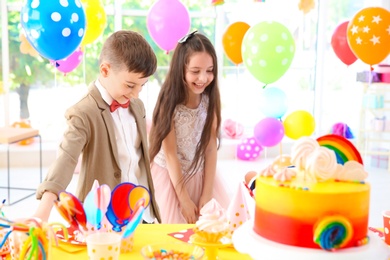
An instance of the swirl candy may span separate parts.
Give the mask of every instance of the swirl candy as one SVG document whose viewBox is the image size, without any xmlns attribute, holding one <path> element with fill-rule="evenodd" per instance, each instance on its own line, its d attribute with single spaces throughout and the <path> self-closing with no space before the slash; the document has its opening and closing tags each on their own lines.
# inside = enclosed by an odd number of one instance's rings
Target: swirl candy
<svg viewBox="0 0 390 260">
<path fill-rule="evenodd" d="M 307 160 L 307 166 L 306 170 L 311 176 L 315 176 L 317 180 L 321 181 L 325 181 L 329 179 L 333 178 L 336 173 L 337 169 L 337 164 L 334 152 L 324 147 L 318 147 Z"/>
<path fill-rule="evenodd" d="M 293 145 L 292 149 L 291 158 L 291 162 L 300 170 L 305 168 L 306 166 L 306 162 L 307 158 L 315 149 L 319 147 L 319 143 L 309 137 L 302 137 Z"/>
<path fill-rule="evenodd" d="M 322 248 L 326 250 L 332 250 L 342 248 L 348 244 L 352 237 L 353 233 L 353 229 L 351 223 L 344 217 L 340 215 L 336 215 L 332 216 L 328 216 L 321 219 L 314 229 L 314 241 Z"/>
</svg>

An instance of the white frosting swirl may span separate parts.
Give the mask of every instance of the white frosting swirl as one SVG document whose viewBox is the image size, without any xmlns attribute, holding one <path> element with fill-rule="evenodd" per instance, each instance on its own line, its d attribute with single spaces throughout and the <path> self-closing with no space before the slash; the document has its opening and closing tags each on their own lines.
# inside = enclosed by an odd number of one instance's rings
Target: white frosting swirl
<svg viewBox="0 0 390 260">
<path fill-rule="evenodd" d="M 364 170 L 364 166 L 360 163 L 356 161 L 348 161 L 343 165 L 339 165 L 337 169 L 337 171 L 335 175 L 335 179 L 346 181 L 363 181 L 368 177 L 368 173 Z"/>
<path fill-rule="evenodd" d="M 319 147 L 313 151 L 311 155 L 307 158 L 306 167 L 306 172 L 312 176 L 315 176 L 318 181 L 325 181 L 334 178 L 337 170 L 337 161 L 335 153 L 331 150 L 325 147 Z"/>
<path fill-rule="evenodd" d="M 228 227 L 228 223 L 225 209 L 223 209 L 217 201 L 214 198 L 204 205 L 200 211 L 200 215 L 199 219 L 196 223 L 195 226 L 200 230 L 213 233 L 218 232 L 225 231 Z"/>
<path fill-rule="evenodd" d="M 320 147 L 317 141 L 309 137 L 301 137 L 301 138 L 297 140 L 297 142 L 293 145 L 291 155 L 291 160 L 294 165 L 299 169 L 304 169 L 306 168 L 307 158 L 319 147 Z"/>
<path fill-rule="evenodd" d="M 288 181 L 292 179 L 292 177 L 296 176 L 296 173 L 294 169 L 292 168 L 286 168 L 278 172 L 273 176 L 275 180 L 283 182 Z"/>
</svg>

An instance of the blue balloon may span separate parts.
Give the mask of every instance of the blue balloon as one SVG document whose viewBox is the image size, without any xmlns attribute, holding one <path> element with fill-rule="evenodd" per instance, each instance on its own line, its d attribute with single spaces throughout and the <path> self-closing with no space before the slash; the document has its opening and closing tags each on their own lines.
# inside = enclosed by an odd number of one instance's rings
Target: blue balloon
<svg viewBox="0 0 390 260">
<path fill-rule="evenodd" d="M 27 0 L 21 11 L 21 24 L 26 34 L 26 38 L 35 49 L 44 57 L 50 60 L 60 60 L 69 56 L 77 49 L 81 42 L 85 33 L 86 23 L 86 18 L 84 10 L 79 0 Z"/>
<path fill-rule="evenodd" d="M 263 114 L 267 117 L 278 118 L 280 118 L 286 113 L 287 109 L 287 97 L 284 91 L 276 87 L 268 87 L 262 90 L 259 102 L 260 102 L 260 109 Z"/>
</svg>

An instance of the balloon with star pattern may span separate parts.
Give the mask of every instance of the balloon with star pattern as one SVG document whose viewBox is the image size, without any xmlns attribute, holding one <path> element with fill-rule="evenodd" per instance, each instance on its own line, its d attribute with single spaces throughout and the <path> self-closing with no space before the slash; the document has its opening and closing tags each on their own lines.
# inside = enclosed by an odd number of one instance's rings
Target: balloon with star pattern
<svg viewBox="0 0 390 260">
<path fill-rule="evenodd" d="M 363 9 L 357 13 L 349 23 L 348 25 L 347 34 L 348 43 L 351 49 L 356 56 L 365 63 L 372 65 L 382 62 L 390 53 L 390 12 L 384 8 L 378 7 L 369 7 Z"/>
</svg>

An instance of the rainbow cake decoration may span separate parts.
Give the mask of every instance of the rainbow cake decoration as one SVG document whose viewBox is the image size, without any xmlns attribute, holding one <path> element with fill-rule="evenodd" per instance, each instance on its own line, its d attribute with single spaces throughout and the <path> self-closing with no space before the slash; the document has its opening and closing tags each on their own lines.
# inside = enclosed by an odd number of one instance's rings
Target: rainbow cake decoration
<svg viewBox="0 0 390 260">
<path fill-rule="evenodd" d="M 328 134 L 317 138 L 317 142 L 318 142 L 320 146 L 326 147 L 334 151 L 337 159 L 337 163 L 341 164 L 345 164 L 345 162 L 350 161 L 356 161 L 362 164 L 363 164 L 363 162 L 361 156 L 359 152 L 351 142 L 347 139 L 339 135 L 332 134 Z"/>
<path fill-rule="evenodd" d="M 364 168 L 360 154 L 350 141 L 341 136 L 327 135 L 315 139 L 306 137 L 299 138 L 293 146 L 290 154 L 279 155 L 270 165 L 261 171 L 256 179 L 255 202 L 256 203 L 253 229 L 255 233 L 266 239 L 286 245 L 308 248 L 314 248 L 332 251 L 345 248 L 365 245 L 368 241 L 367 237 L 370 193 L 370 185 L 364 181 L 368 175 Z"/>
</svg>

